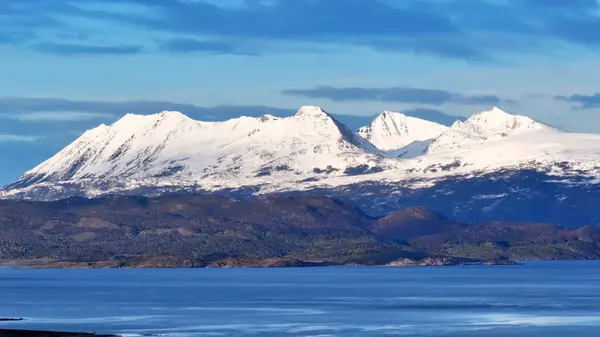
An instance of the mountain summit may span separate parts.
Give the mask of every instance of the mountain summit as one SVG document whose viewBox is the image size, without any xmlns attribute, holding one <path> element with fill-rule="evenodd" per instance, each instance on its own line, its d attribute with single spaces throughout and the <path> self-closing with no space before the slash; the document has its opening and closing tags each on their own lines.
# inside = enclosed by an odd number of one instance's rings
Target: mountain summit
<svg viewBox="0 0 600 337">
<path fill-rule="evenodd" d="M 539 130 L 548 130 L 552 128 L 525 116 L 511 114 L 495 107 L 493 109 L 477 113 L 473 115 L 465 121 L 456 121 L 450 128 L 444 132 L 432 142 L 427 151 L 430 153 L 455 150 L 461 148 L 467 148 L 493 140 L 515 135 L 522 134 L 523 132 Z"/>
<path fill-rule="evenodd" d="M 358 132 L 362 137 L 368 140 L 381 150 L 388 151 L 400 149 L 416 141 L 424 141 L 436 138 L 449 127 L 433 122 L 413 117 L 410 117 L 398 112 L 385 111 L 378 116 L 368 125 L 359 129 Z"/>
<path fill-rule="evenodd" d="M 102 125 L 87 132 L 54 156 L 26 173 L 16 182 L 8 186 L 8 189 L 25 188 L 35 184 L 74 183 L 84 183 L 100 189 L 118 186 L 122 188 L 136 188 L 149 185 L 196 185 L 200 183 L 247 185 L 277 178 L 286 181 L 306 178 L 317 173 L 333 175 L 367 173 L 374 170 L 380 171 L 390 166 L 394 162 L 386 162 L 377 148 L 340 123 L 319 107 L 303 106 L 293 117 L 283 118 L 265 116 L 258 118 L 242 117 L 222 122 L 205 122 L 193 120 L 178 112 L 163 112 L 151 115 L 127 115 L 110 126 Z"/>
</svg>

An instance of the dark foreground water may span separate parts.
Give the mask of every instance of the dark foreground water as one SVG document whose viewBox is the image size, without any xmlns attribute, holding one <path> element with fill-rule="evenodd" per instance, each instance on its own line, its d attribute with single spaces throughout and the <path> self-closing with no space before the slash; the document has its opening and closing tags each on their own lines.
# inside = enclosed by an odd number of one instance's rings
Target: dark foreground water
<svg viewBox="0 0 600 337">
<path fill-rule="evenodd" d="M 190 269 L 138 270 L 124 269 L 80 270 L 36 270 L 0 268 L 0 317 L 25 317 L 25 322 L 0 322 L 0 327 L 102 332 L 135 335 L 147 333 L 169 336 L 458 336 L 600 337 L 600 262 L 577 261 L 573 262 L 537 262 L 519 266 L 489 266 L 410 268 L 333 268 L 261 269 Z"/>
</svg>

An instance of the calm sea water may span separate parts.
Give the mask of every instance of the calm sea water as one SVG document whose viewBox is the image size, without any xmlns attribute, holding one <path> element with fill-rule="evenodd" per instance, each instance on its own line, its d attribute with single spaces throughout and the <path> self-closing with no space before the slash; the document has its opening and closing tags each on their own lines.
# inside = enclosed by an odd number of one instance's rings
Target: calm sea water
<svg viewBox="0 0 600 337">
<path fill-rule="evenodd" d="M 28 321 L 0 323 L 0 327 L 100 332 L 136 335 L 149 333 L 164 336 L 449 336 L 457 337 L 492 336 L 560 337 L 565 336 L 600 337 L 600 261 L 577 261 L 573 262 L 534 262 L 521 266 L 488 266 L 409 268 L 336 268 L 256 269 L 125 269 L 55 270 L 0 269 L 0 317 L 24 317 Z"/>
</svg>

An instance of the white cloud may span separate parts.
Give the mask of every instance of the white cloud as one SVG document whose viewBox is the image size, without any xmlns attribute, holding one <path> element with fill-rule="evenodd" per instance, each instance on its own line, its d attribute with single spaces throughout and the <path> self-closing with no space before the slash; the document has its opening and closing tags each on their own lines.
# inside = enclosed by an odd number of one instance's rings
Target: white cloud
<svg viewBox="0 0 600 337">
<path fill-rule="evenodd" d="M 22 121 L 38 122 L 47 121 L 85 121 L 97 119 L 102 119 L 113 118 L 116 116 L 114 115 L 104 113 L 88 112 L 31 112 L 16 114 L 0 114 L 0 118 L 10 119 Z"/>
<path fill-rule="evenodd" d="M 44 138 L 40 136 L 17 135 L 11 134 L 1 134 L 0 132 L 0 142 L 34 142 L 38 140 Z"/>
</svg>

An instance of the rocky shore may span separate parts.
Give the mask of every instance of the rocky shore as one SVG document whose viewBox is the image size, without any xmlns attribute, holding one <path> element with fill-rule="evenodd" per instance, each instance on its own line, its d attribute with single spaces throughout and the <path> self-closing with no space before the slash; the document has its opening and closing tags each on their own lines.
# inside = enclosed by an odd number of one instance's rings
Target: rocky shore
<svg viewBox="0 0 600 337">
<path fill-rule="evenodd" d="M 404 258 L 396 260 L 385 265 L 388 266 L 399 267 L 412 266 L 456 266 L 465 264 L 467 262 L 473 263 L 473 261 L 469 260 L 458 259 L 450 257 L 429 257 L 421 259 L 416 259 Z"/>
<path fill-rule="evenodd" d="M 370 266 L 405 267 L 448 266 L 479 265 L 514 265 L 519 264 L 514 261 L 506 259 L 490 259 L 484 260 L 449 257 L 445 256 L 414 258 L 402 258 L 391 261 L 372 261 L 368 263 L 351 262 L 347 263 L 339 263 L 323 261 L 306 261 L 290 258 L 239 259 L 229 258 L 220 259 L 208 263 L 169 256 L 165 257 L 137 258 L 130 260 L 84 261 L 60 260 L 49 260 L 45 259 L 31 260 L 3 261 L 0 265 L 22 268 L 281 268 L 304 267 L 345 266 L 351 267 Z"/>
<path fill-rule="evenodd" d="M 481 264 L 486 265 L 520 265 L 523 263 L 519 263 L 515 261 L 507 259 L 503 259 L 499 258 L 501 259 L 488 259 L 481 262 Z"/>
</svg>

